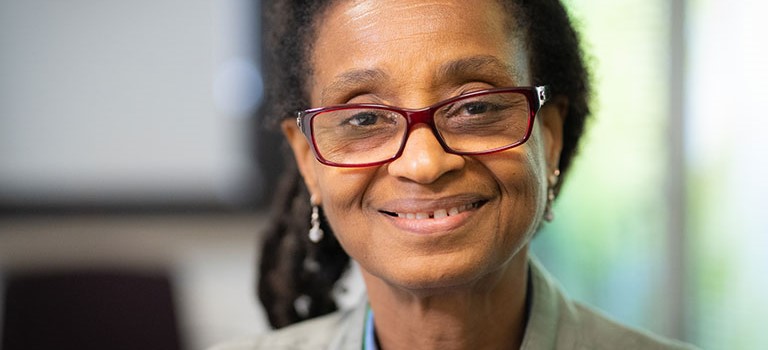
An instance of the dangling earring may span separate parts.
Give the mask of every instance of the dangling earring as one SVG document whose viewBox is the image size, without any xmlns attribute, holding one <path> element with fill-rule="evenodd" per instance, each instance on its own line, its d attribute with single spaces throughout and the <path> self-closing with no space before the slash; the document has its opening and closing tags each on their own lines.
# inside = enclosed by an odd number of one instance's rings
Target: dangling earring
<svg viewBox="0 0 768 350">
<path fill-rule="evenodd" d="M 552 209 L 552 206 L 555 199 L 555 194 L 554 189 L 558 182 L 560 174 L 560 170 L 556 169 L 548 178 L 548 189 L 546 207 L 545 205 L 544 220 L 551 223 L 554 219 L 554 213 Z"/>
<path fill-rule="evenodd" d="M 315 195 L 311 195 L 310 201 L 312 206 L 312 211 L 311 215 L 310 220 L 311 227 L 308 234 L 309 238 L 313 243 L 317 243 L 321 241 L 324 235 L 323 231 L 320 227 L 320 221 L 319 208 L 316 203 L 316 199 Z"/>
</svg>

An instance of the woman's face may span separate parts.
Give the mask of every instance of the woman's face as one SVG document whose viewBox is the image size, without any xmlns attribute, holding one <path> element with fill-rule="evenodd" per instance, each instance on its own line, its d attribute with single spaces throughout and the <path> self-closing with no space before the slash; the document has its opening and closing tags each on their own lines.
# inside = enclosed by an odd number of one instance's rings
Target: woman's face
<svg viewBox="0 0 768 350">
<path fill-rule="evenodd" d="M 326 216 L 343 247 L 368 273 L 394 285 L 410 289 L 442 288 L 466 285 L 500 270 L 526 245 L 540 222 L 546 198 L 546 178 L 557 163 L 560 151 L 561 109 L 547 105 L 540 111 L 531 137 L 524 145 L 499 153 L 477 156 L 463 156 L 446 153 L 428 126 L 420 123 L 412 128 L 402 157 L 381 166 L 361 168 L 342 168 L 326 166 L 315 160 L 305 140 L 292 121 L 285 121 L 284 128 L 310 191 L 322 205 Z M 387 1 L 337 1 L 320 18 L 310 59 L 313 70 L 307 86 L 313 107 L 350 103 L 377 103 L 409 108 L 420 108 L 463 93 L 492 88 L 531 85 L 527 51 L 520 35 L 497 1 L 431 0 L 393 0 Z"/>
</svg>

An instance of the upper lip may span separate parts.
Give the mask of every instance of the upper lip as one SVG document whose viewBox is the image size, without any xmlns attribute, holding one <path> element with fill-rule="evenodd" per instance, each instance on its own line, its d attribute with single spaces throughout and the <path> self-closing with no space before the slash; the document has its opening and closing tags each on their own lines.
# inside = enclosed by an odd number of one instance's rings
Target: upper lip
<svg viewBox="0 0 768 350">
<path fill-rule="evenodd" d="M 489 197 L 479 194 L 457 194 L 459 195 L 444 196 L 432 198 L 409 198 L 395 199 L 384 202 L 378 206 L 380 212 L 396 214 L 415 213 L 431 213 L 437 210 L 446 209 L 488 201 Z"/>
</svg>

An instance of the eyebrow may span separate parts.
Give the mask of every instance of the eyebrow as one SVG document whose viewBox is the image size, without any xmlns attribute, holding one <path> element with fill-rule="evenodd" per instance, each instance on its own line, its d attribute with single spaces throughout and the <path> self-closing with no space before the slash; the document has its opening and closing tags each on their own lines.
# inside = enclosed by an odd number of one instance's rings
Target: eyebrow
<svg viewBox="0 0 768 350">
<path fill-rule="evenodd" d="M 434 83 L 480 78 L 493 81 L 516 79 L 513 68 L 494 56 L 490 55 L 479 55 L 446 62 L 439 67 L 433 80 Z M 373 90 L 380 83 L 389 79 L 389 75 L 383 69 L 357 69 L 348 71 L 339 75 L 327 86 L 321 91 L 321 102 L 326 103 L 342 92 L 346 96 L 366 89 Z"/>
<path fill-rule="evenodd" d="M 345 72 L 336 77 L 333 82 L 323 89 L 321 95 L 321 101 L 327 101 L 340 92 L 344 92 L 348 95 L 366 88 L 372 88 L 379 82 L 387 80 L 389 76 L 387 73 L 380 69 L 357 69 Z"/>
<path fill-rule="evenodd" d="M 518 80 L 511 66 L 505 63 L 497 57 L 490 55 L 478 55 L 447 62 L 440 67 L 434 81 L 438 82 L 453 81 L 457 79 L 481 78 L 493 81 L 505 80 L 506 81 L 511 79 Z"/>
</svg>

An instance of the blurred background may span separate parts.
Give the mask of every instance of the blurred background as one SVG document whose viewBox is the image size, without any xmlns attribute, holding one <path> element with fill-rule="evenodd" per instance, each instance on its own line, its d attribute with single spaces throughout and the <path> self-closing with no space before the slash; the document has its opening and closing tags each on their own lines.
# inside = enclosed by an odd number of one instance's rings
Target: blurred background
<svg viewBox="0 0 768 350">
<path fill-rule="evenodd" d="M 263 129 L 254 117 L 262 99 L 259 1 L 172 1 L 0 0 L 0 316 L 0 332 L 5 350 L 19 349 L 27 334 L 112 339 L 164 339 L 162 349 L 201 349 L 219 341 L 264 331 L 268 326 L 253 292 L 260 230 L 268 213 L 266 204 L 282 165 L 275 134 Z M 762 16 L 768 5 L 755 0 L 568 0 L 568 6 L 581 31 L 594 77 L 594 116 L 581 153 L 555 207 L 557 218 L 536 239 L 533 250 L 573 297 L 595 305 L 620 321 L 694 343 L 705 349 L 756 349 L 768 344 L 765 325 L 768 320 L 768 222 L 765 217 L 768 140 L 764 135 L 768 123 L 759 104 L 768 94 L 768 45 L 762 36 L 768 29 Z M 133 343 L 133 348 L 151 349 L 147 344 Z M 108 321 L 118 314 L 124 323 Z"/>
</svg>

